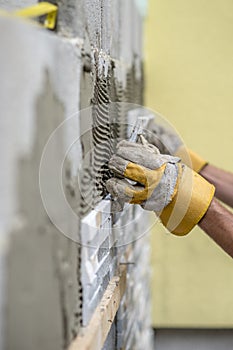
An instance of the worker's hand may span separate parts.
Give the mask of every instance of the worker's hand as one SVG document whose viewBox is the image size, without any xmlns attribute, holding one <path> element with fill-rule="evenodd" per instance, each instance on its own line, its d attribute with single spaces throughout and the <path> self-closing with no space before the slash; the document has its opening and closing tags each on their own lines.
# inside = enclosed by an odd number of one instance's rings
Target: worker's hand
<svg viewBox="0 0 233 350">
<path fill-rule="evenodd" d="M 161 155 L 158 149 L 154 146 L 150 144 L 145 139 L 144 144 L 133 143 L 128 141 L 121 141 L 118 145 L 116 155 L 113 155 L 109 163 L 109 167 L 118 177 L 108 180 L 106 185 L 107 189 L 113 196 L 130 203 L 135 204 L 140 204 L 144 208 L 148 210 L 152 210 L 160 213 L 165 206 L 170 202 L 174 194 L 180 167 L 179 158 L 168 155 Z M 130 184 L 125 178 L 129 179 L 137 183 L 136 185 Z"/>
<path fill-rule="evenodd" d="M 144 135 L 148 142 L 154 145 L 159 148 L 160 152 L 164 154 L 169 154 L 181 158 L 182 162 L 192 168 L 195 172 L 200 172 L 208 162 L 202 158 L 190 149 L 186 148 L 179 135 L 170 129 L 157 124 L 155 121 L 151 121 L 148 130 L 144 130 Z"/>
<path fill-rule="evenodd" d="M 180 147 L 184 144 L 183 143 L 180 137 L 174 132 L 170 129 L 165 127 L 158 124 L 156 124 L 156 122 L 152 120 L 149 125 L 147 130 L 144 130 L 144 136 L 149 143 L 152 144 L 158 148 L 162 154 L 166 154 L 175 155 Z"/>
<path fill-rule="evenodd" d="M 109 168 L 114 172 L 116 177 L 109 179 L 106 184 L 107 189 L 114 197 L 126 202 L 134 204 L 139 204 L 145 209 L 153 211 L 157 213 L 166 227 L 173 233 L 177 235 L 183 235 L 188 233 L 199 221 L 205 213 L 212 199 L 214 192 L 214 187 L 201 177 L 186 166 L 180 163 L 180 159 L 169 155 L 162 155 L 156 147 L 150 144 L 142 137 L 143 144 L 138 144 L 126 141 L 121 141 L 118 145 L 116 153 L 111 159 L 109 163 Z M 128 179 L 134 181 L 135 184 L 129 183 Z"/>
</svg>

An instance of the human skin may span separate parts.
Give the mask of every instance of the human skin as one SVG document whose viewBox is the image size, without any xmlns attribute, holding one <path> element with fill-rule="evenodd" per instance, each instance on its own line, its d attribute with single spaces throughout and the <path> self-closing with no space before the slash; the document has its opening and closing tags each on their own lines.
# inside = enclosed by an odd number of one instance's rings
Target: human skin
<svg viewBox="0 0 233 350">
<path fill-rule="evenodd" d="M 202 219 L 199 223 L 199 226 L 226 252 L 233 258 L 233 214 L 224 207 L 214 198 L 211 203 L 211 204 L 206 213 Z M 214 185 L 216 190 L 215 197 L 231 207 L 233 207 L 233 174 L 224 170 L 218 168 L 212 165 L 208 164 L 200 171 L 200 175 L 201 175 L 208 181 Z"/>
<path fill-rule="evenodd" d="M 220 204 L 217 199 L 214 198 L 211 203 L 207 211 L 204 216 L 198 224 L 200 228 L 206 232 L 221 248 L 233 258 L 233 214 Z"/>
<path fill-rule="evenodd" d="M 200 175 L 201 175 L 208 181 L 214 185 L 216 190 L 215 195 L 217 198 L 228 205 L 233 208 L 233 174 L 224 170 L 218 168 L 212 165 L 208 164 L 200 171 Z"/>
</svg>

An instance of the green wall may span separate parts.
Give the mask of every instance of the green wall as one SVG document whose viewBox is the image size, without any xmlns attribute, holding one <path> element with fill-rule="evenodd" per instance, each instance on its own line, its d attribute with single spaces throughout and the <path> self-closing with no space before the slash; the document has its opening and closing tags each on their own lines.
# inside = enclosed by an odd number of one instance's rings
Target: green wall
<svg viewBox="0 0 233 350">
<path fill-rule="evenodd" d="M 146 24 L 145 42 L 146 50 L 146 105 L 164 115 L 179 131 L 188 146 L 207 159 L 211 163 L 228 170 L 233 171 L 233 140 L 232 136 L 233 124 L 233 0 L 150 0 Z M 153 230 L 152 239 L 152 266 L 153 322 L 155 326 L 168 327 L 233 327 L 233 261 L 197 227 L 186 237 L 181 238 L 166 234 L 159 224 Z"/>
</svg>

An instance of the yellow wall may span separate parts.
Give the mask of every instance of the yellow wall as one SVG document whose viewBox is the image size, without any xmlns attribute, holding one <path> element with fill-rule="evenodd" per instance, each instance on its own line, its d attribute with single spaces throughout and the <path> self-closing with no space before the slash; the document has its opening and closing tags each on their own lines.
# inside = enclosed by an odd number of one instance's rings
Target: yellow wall
<svg viewBox="0 0 233 350">
<path fill-rule="evenodd" d="M 159 112 L 163 115 L 177 128 L 189 147 L 193 149 L 214 164 L 229 170 L 233 171 L 233 58 L 233 0 L 150 0 L 146 25 L 146 105 Z M 152 234 L 153 268 L 153 322 L 155 326 L 214 327 L 233 327 L 233 261 L 224 253 L 204 234 L 197 228 L 185 238 L 176 237 L 166 234 L 157 226 Z"/>
</svg>

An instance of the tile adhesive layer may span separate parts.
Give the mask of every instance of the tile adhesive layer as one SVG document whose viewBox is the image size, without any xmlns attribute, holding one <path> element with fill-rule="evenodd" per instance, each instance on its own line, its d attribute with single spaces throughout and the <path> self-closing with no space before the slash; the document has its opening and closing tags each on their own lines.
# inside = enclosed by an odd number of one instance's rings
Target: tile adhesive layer
<svg viewBox="0 0 233 350">
<path fill-rule="evenodd" d="M 0 120 L 0 149 L 2 164 L 0 210 L 0 349 L 51 350 L 68 348 L 71 343 L 90 322 L 113 278 L 117 278 L 122 265 L 127 266 L 125 291 L 119 303 L 119 307 L 103 343 L 103 349 L 152 349 L 152 340 L 150 326 L 149 267 L 149 244 L 147 234 L 138 239 L 144 231 L 147 215 L 140 207 L 126 206 L 121 213 L 112 214 L 112 202 L 105 190 L 105 182 L 112 175 L 106 165 L 119 140 L 137 135 L 137 127 L 133 131 L 132 126 L 143 112 L 137 107 L 143 103 L 142 27 L 143 17 L 136 1 L 97 0 L 91 1 L 57 0 L 58 14 L 56 30 L 52 33 L 32 24 L 13 17 L 0 17 L 0 36 L 1 40 L 0 71 L 1 75 L 0 98 L 3 113 Z M 0 1 L 0 7 L 10 11 L 22 6 L 17 1 Z M 74 215 L 70 218 L 60 198 L 65 198 Z M 33 5 L 31 1 L 25 1 L 24 6 Z M 56 189 L 62 185 L 62 194 Z M 47 161 L 47 167 L 43 168 L 43 161 Z"/>
</svg>

